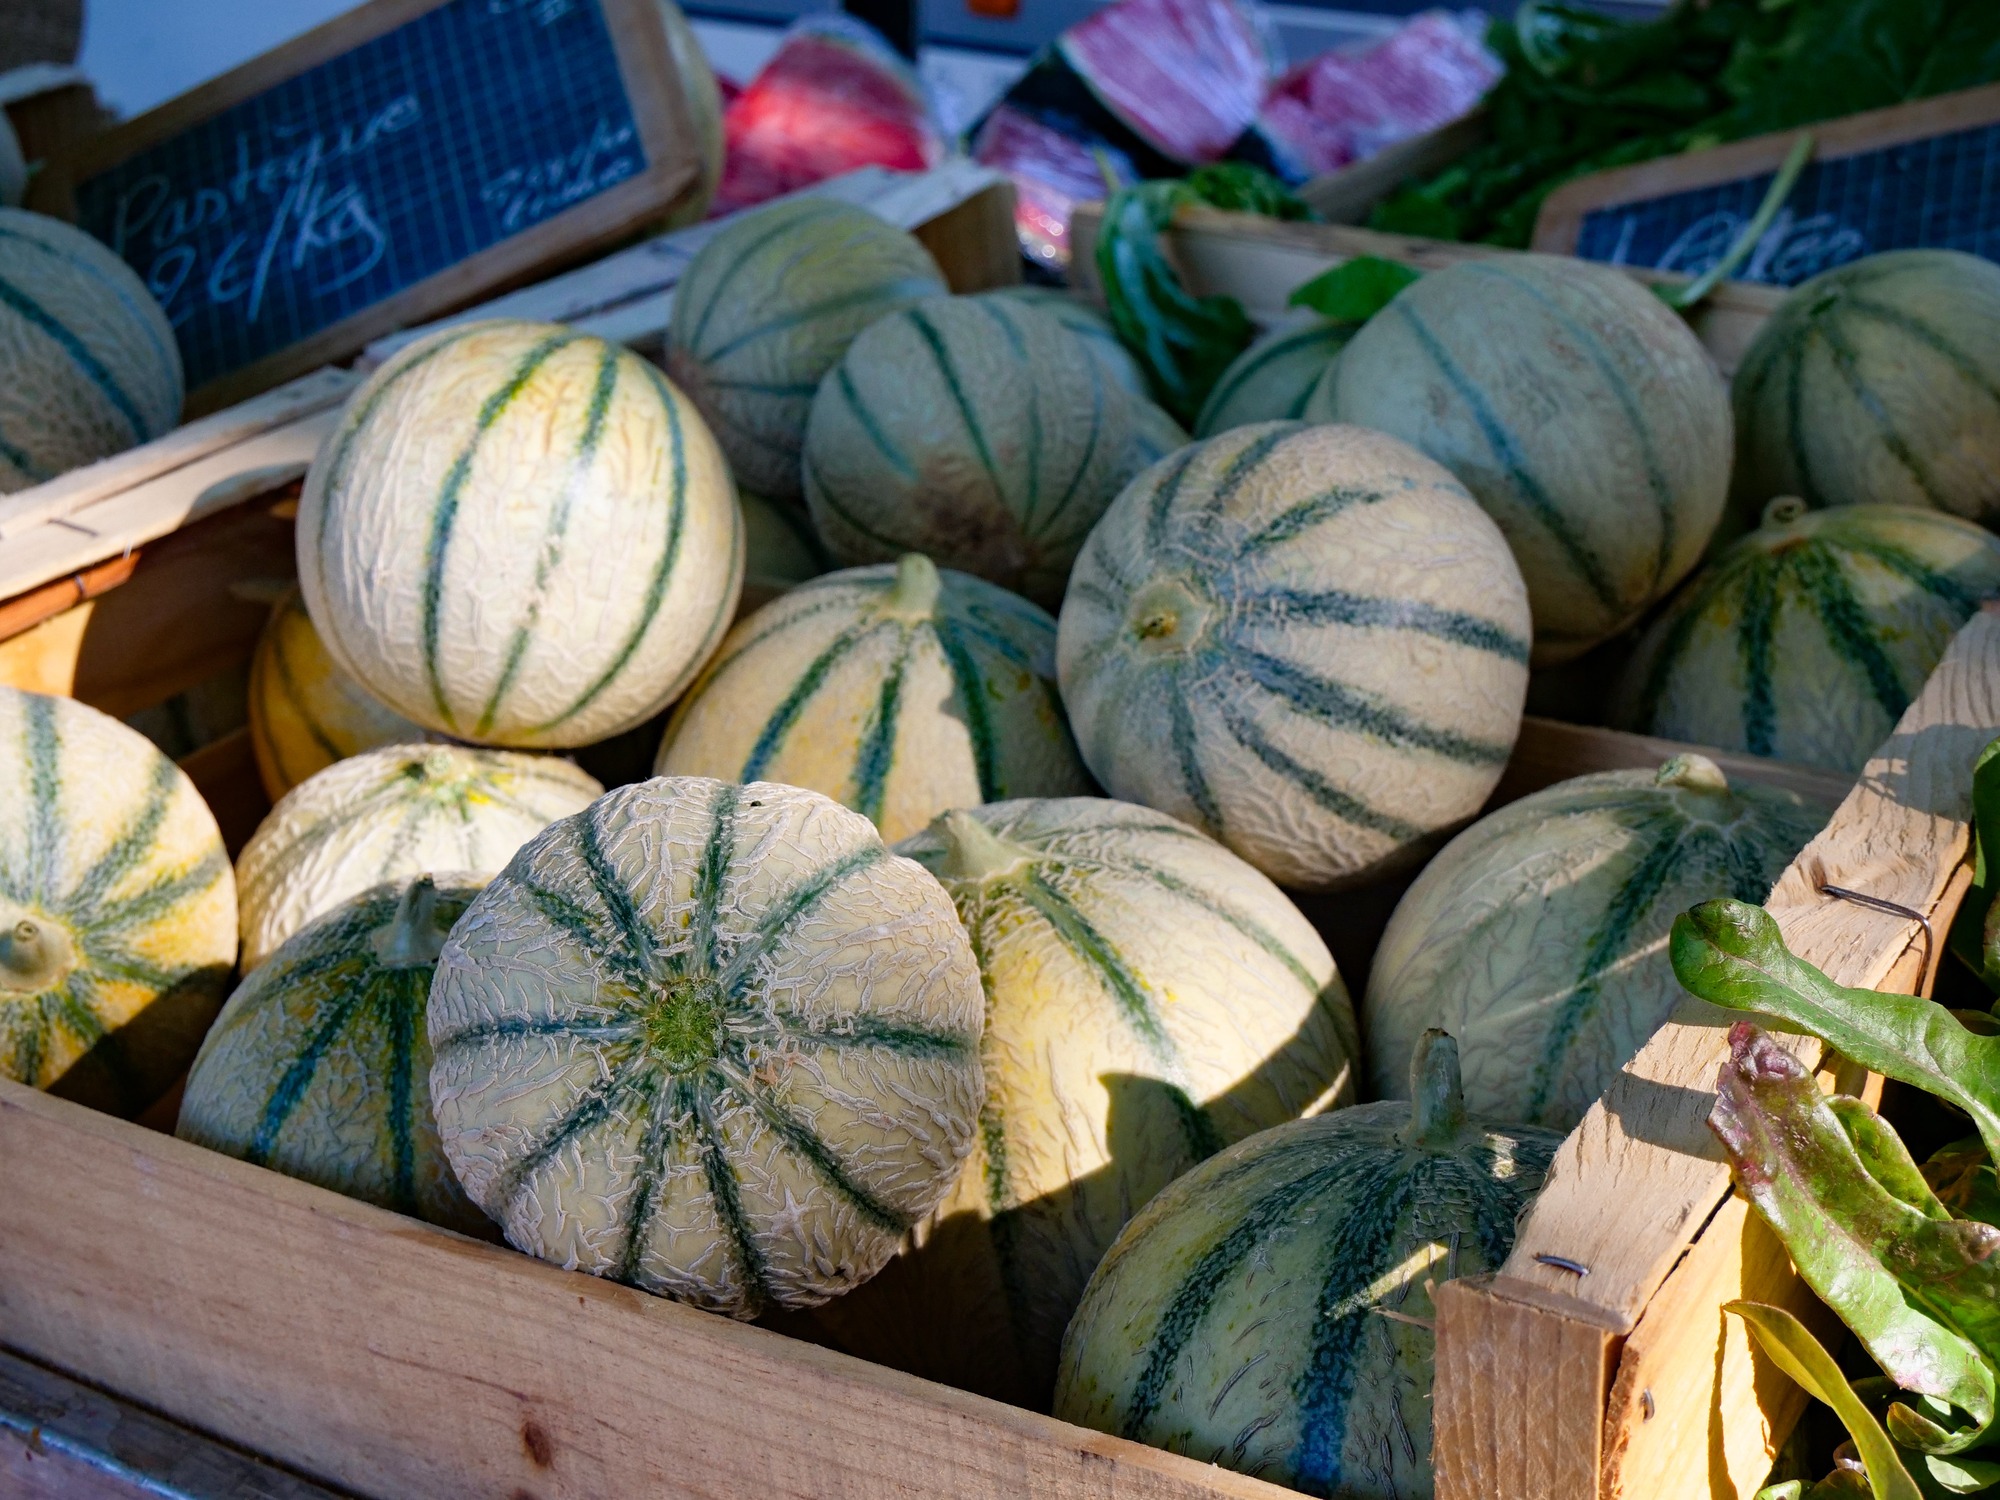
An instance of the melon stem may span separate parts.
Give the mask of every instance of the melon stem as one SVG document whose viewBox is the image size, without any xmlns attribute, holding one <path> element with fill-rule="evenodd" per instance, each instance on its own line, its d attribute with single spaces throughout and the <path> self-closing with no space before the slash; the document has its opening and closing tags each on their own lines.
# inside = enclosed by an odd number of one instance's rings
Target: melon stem
<svg viewBox="0 0 2000 1500">
<path fill-rule="evenodd" d="M 1760 524 L 1765 527 L 1782 527 L 1794 524 L 1809 514 L 1810 508 L 1805 500 L 1795 496 L 1781 496 L 1771 500 L 1761 513 Z"/>
<path fill-rule="evenodd" d="M 56 926 L 24 916 L 0 933 L 0 989 L 33 992 L 43 991 L 58 985 L 73 966 L 74 956 L 67 935 Z"/>
<path fill-rule="evenodd" d="M 911 553 L 901 556 L 896 565 L 895 579 L 884 600 L 882 609 L 885 614 L 912 619 L 925 619 L 934 615 L 941 588 L 941 578 L 933 561 L 922 554 Z"/>
<path fill-rule="evenodd" d="M 943 872 L 946 879 L 956 882 L 982 883 L 1005 876 L 1032 862 L 1036 856 L 1032 850 L 997 834 L 971 813 L 963 810 L 953 810 L 942 815 L 932 825 L 947 846 Z"/>
<path fill-rule="evenodd" d="M 1656 775 L 1656 785 L 1663 787 L 1677 787 L 1691 791 L 1727 795 L 1731 789 L 1726 777 L 1719 766 L 1708 757 L 1697 754 L 1682 754 L 1672 757 L 1662 764 Z"/>
<path fill-rule="evenodd" d="M 411 880 L 401 893 L 395 914 L 377 942 L 378 958 L 385 968 L 402 968 L 436 965 L 446 935 L 438 931 L 436 916 L 438 893 L 434 878 L 426 873 Z"/>
<path fill-rule="evenodd" d="M 1434 1027 L 1423 1033 L 1414 1050 L 1411 1066 L 1412 1118 L 1403 1138 L 1406 1145 L 1435 1149 L 1447 1146 L 1464 1132 L 1468 1123 L 1462 1091 L 1458 1046 L 1452 1035 Z"/>
</svg>

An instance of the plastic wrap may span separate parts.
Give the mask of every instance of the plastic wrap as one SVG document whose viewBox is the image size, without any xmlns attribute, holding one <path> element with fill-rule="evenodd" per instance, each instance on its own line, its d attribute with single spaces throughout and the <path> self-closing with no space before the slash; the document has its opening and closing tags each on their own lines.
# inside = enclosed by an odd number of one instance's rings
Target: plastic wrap
<svg viewBox="0 0 2000 1500">
<path fill-rule="evenodd" d="M 845 15 L 813 15 L 793 24 L 767 65 L 728 104 L 724 114 L 728 158 L 710 216 L 733 212 L 866 165 L 921 171 L 942 161 L 947 144 L 917 73 L 871 29 Z"/>
<path fill-rule="evenodd" d="M 1015 185 L 1016 227 L 1022 250 L 1030 260 L 1054 270 L 1067 266 L 1070 254 L 1069 223 L 1078 204 L 1102 200 L 1111 187 L 1137 181 L 1139 174 L 1127 152 L 1100 136 L 1092 141 L 1081 123 L 1072 119 L 1055 123 L 1004 101 L 991 111 L 977 133 L 974 154 L 978 161 L 1006 173 Z M 1114 181 L 1106 183 L 1107 167 Z"/>
</svg>

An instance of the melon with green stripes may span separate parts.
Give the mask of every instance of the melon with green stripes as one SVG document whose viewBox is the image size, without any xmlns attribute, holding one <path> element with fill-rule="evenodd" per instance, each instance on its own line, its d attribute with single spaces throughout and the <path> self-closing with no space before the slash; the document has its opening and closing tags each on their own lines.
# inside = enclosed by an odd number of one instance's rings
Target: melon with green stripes
<svg viewBox="0 0 2000 1500">
<path fill-rule="evenodd" d="M 236 955 L 236 889 L 216 821 L 187 775 L 138 733 L 97 710 L 67 699 L 0 687 L 0 1077 L 63 1094 L 109 1112 L 134 1115 L 153 1103 L 187 1067 L 227 991 Z"/>
<path fill-rule="evenodd" d="M 745 577 L 736 617 L 739 621 L 788 591 L 826 571 L 823 552 L 802 505 L 772 501 L 747 490 L 739 493 L 745 529 Z"/>
<path fill-rule="evenodd" d="M 1777 879 L 1833 811 L 1793 792 L 1751 784 L 1733 786 L 1711 759 L 1692 753 L 1671 758 L 1656 771 L 1620 770 L 1569 779 L 1513 803 L 1466 829 L 1432 860 L 1400 902 L 1376 952 L 1364 1012 L 1375 1098 L 1405 1097 L 1411 1058 L 1422 1034 L 1434 1027 L 1449 1031 L 1464 1047 L 1466 1100 L 1475 1113 L 1568 1131 L 1683 998 L 1666 947 L 1677 914 L 1718 893 L 1761 906 Z"/>
<path fill-rule="evenodd" d="M 1333 322 L 1307 309 L 1296 309 L 1263 333 L 1221 373 L 1196 420 L 1196 436 L 1207 437 L 1237 426 L 1272 420 L 1308 420 L 1307 405 L 1317 386 L 1328 376 L 1332 363 L 1358 330 L 1356 325 Z"/>
<path fill-rule="evenodd" d="M 1202 828 L 1285 887 L 1326 890 L 1416 859 L 1435 834 L 1474 815 L 1496 783 L 1518 733 L 1529 667 L 1529 611 L 1521 577 L 1498 529 L 1448 471 L 1398 441 L 1360 428 L 1277 422 L 1241 427 L 1189 446 L 1147 470 L 1110 508 L 1080 559 L 1059 619 L 1059 685 L 1085 762 L 1112 795 L 1157 808 Z"/>
<path fill-rule="evenodd" d="M 1852 773 L 1859 772 L 1924 684 L 1959 628 L 1984 601 L 2000 596 L 2000 538 L 1969 522 L 1942 513 L 1900 506 L 1845 506 L 1815 513 L 1790 496 L 1767 506 L 1764 525 L 1714 560 L 1649 628 L 1622 674 L 1612 701 L 1613 723 L 1642 733 Z"/>
<path fill-rule="evenodd" d="M 183 397 L 183 368 L 172 328 L 156 299 L 130 267 L 107 247 L 68 223 L 24 210 L 0 207 L 0 371 L 0 493 L 18 491 L 161 436 L 178 424 Z"/>
<path fill-rule="evenodd" d="M 619 789 L 530 842 L 464 915 L 444 948 L 431 993 L 432 1095 L 443 1146 L 467 1192 L 524 1252 L 739 1317 L 818 1302 L 867 1280 L 953 1185 L 971 1145 L 981 1101 L 979 972 L 948 895 L 922 866 L 890 854 L 869 821 L 814 792 L 779 785 L 667 777 Z"/>
<path fill-rule="evenodd" d="M 675 0 L 657 0 L 675 79 L 699 153 L 699 175 L 693 187 L 664 220 L 663 228 L 671 231 L 703 222 L 722 177 L 727 147 L 722 94 L 712 67 L 697 35 Z"/>
<path fill-rule="evenodd" d="M 1141 426 L 1149 403 L 1114 382 L 1054 315 L 1013 298 L 949 298 L 884 317 L 856 339 L 814 399 L 805 446 L 806 493 L 815 524 L 833 555 L 849 564 L 890 561 L 905 551 L 923 552 L 944 566 L 975 574 L 1052 608 L 1060 601 L 1070 566 L 1094 522 L 1159 444 L 1156 427 Z"/>
<path fill-rule="evenodd" d="M 402 351 L 353 394 L 306 477 L 297 530 L 300 581 L 310 615 L 332 659 L 391 710 L 454 739 L 519 747 L 568 747 L 593 743 L 648 720 L 677 697 L 721 639 L 733 616 L 744 569 L 742 519 L 723 457 L 697 412 L 657 369 L 627 349 L 554 325 L 502 320 L 446 329 Z"/>
<path fill-rule="evenodd" d="M 911 553 L 895 564 L 841 571 L 799 588 L 736 627 L 707 672 L 674 711 L 655 766 L 655 774 L 711 776 L 730 781 L 774 780 L 822 792 L 872 819 L 889 841 L 922 831 L 939 812 L 1012 797 L 1074 795 L 1095 789 L 1070 736 L 1055 683 L 1055 621 L 1027 601 L 964 573 L 941 573 L 926 557 Z"/>
<path fill-rule="evenodd" d="M 424 740 L 428 731 L 383 706 L 330 659 L 306 611 L 301 594 L 294 587 L 278 602 L 261 635 L 251 662 L 247 706 L 252 748 L 265 794 L 273 801 L 334 762 L 383 745 Z"/>
<path fill-rule="evenodd" d="M 1493 1124 L 1467 1114 L 1457 1088 L 1457 1050 L 1450 1037 L 1433 1032 L 1418 1050 L 1410 1091 L 1415 1101 L 1368 1104 L 1264 1131 L 1201 1165 L 1151 1200 L 1099 1265 L 1065 1339 L 1054 1411 L 1063 1420 L 1187 1455 L 1314 1495 L 1356 1500 L 1418 1500 L 1432 1495 L 1433 1287 L 1450 1279 L 1498 1269 L 1513 1245 L 1516 1218 L 1539 1189 L 1561 1136 L 1531 1127 Z"/>
<path fill-rule="evenodd" d="M 987 1091 L 978 1147 L 957 1185 L 907 1251 L 873 1283 L 815 1315 L 844 1348 L 1036 1410 L 1047 1409 L 1061 1337 L 1092 1269 L 1133 1212 L 1178 1175 L 1246 1134 L 1353 1100 L 1360 1056 L 1347 995 L 1324 943 L 1292 903 L 1257 871 L 1196 830 L 1152 810 L 1099 798 L 1012 801 L 945 815 L 931 830 L 896 846 L 934 872 L 951 892 L 978 956 L 988 1004 L 983 1052 Z"/>
<path fill-rule="evenodd" d="M 1050 286 L 1023 284 L 989 290 L 978 296 L 1007 300 L 1049 313 L 1083 341 L 1086 350 L 1108 377 L 1134 394 L 1150 399 L 1150 390 L 1142 370 L 1104 315 L 1074 293 Z"/>
<path fill-rule="evenodd" d="M 551 823 L 586 806 L 604 790 L 593 778 L 563 759 L 448 745 L 395 744 L 344 759 L 308 778 L 279 801 L 240 853 L 236 873 L 241 905 L 242 961 L 246 973 L 263 962 L 294 932 L 347 899 L 382 883 L 440 869 L 490 873 L 502 867 L 520 846 Z"/>
<path fill-rule="evenodd" d="M 694 258 L 676 291 L 666 338 L 666 369 L 706 417 L 742 486 L 778 500 L 796 500 L 803 495 L 800 458 L 810 406 L 820 382 L 864 329 L 892 311 L 949 293 L 942 271 L 915 237 L 854 206 L 808 195 L 768 205 L 734 218 Z"/>
<path fill-rule="evenodd" d="M 2000 264 L 1955 250 L 1912 250 L 1873 255 L 1821 274 L 1793 291 L 1752 342 L 1732 384 L 1739 441 L 1734 497 L 1749 517 L 1773 497 L 1797 495 L 1814 505 L 1897 504 L 1935 508 L 1992 526 L 2000 523 Z"/>
<path fill-rule="evenodd" d="M 430 1048 L 425 1023 L 432 973 L 446 935 L 481 889 L 480 877 L 427 874 L 378 886 L 345 901 L 296 933 L 232 993 L 193 1064 L 175 1132 L 181 1138 L 362 1200 L 472 1234 L 490 1228 L 460 1187 L 439 1145 L 429 1099 Z"/>
<path fill-rule="evenodd" d="M 1536 664 L 1568 661 L 1633 623 L 1696 566 L 1724 510 L 1733 453 L 1729 397 L 1709 355 L 1681 317 L 1624 271 L 1563 257 L 1522 255 L 1461 263 L 1415 281 L 1367 323 L 1342 354 L 1332 376 L 1333 416 L 1400 437 L 1451 469 L 1498 522 L 1518 558 L 1534 610 Z"/>
</svg>

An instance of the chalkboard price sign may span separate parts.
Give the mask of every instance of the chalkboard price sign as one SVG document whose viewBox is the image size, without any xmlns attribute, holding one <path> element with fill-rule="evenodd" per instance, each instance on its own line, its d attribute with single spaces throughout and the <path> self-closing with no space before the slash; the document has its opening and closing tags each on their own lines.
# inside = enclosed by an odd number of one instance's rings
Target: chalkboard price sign
<svg viewBox="0 0 2000 1500">
<path fill-rule="evenodd" d="M 2000 261 L 2000 88 L 1986 88 L 1857 116 L 1815 130 L 1816 157 L 1796 181 L 1777 217 L 1735 275 L 1740 280 L 1790 286 L 1865 255 L 1907 247 L 1955 249 Z M 1723 258 L 1755 215 L 1794 136 L 1773 136 L 1579 179 L 1551 195 L 1538 222 L 1534 247 L 1617 264 L 1700 276 Z"/>
<path fill-rule="evenodd" d="M 698 163 L 653 0 L 379 0 L 90 145 L 51 174 L 56 207 L 123 256 L 157 294 L 177 332 L 197 410 L 249 394 L 328 360 L 341 358 L 402 323 L 420 321 L 576 256 L 661 214 L 692 182 Z"/>
</svg>

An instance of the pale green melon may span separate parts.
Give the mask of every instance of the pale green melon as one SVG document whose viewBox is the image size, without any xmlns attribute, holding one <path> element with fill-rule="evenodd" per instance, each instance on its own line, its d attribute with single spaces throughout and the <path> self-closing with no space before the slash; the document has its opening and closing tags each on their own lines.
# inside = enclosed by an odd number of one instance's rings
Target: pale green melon
<svg viewBox="0 0 2000 1500">
<path fill-rule="evenodd" d="M 1052 314 L 1083 341 L 1087 349 L 1109 378 L 1135 395 L 1149 399 L 1152 395 L 1142 370 L 1117 335 L 1108 318 L 1072 292 L 1053 287 L 1022 284 L 988 291 L 979 296 L 1010 300 Z"/>
<path fill-rule="evenodd" d="M 299 928 L 357 894 L 382 883 L 442 869 L 489 874 L 504 865 L 518 848 L 550 823 L 587 805 L 604 790 L 593 778 L 563 759 L 448 745 L 396 744 L 343 759 L 310 777 L 278 801 L 240 853 L 236 874 L 240 893 L 244 970 L 252 971 Z"/>
<path fill-rule="evenodd" d="M 1144 414 L 1150 404 L 1109 380 L 1068 329 L 1051 315 L 1014 299 L 957 298 L 911 308 L 880 320 L 856 339 L 814 399 L 805 445 L 805 487 L 816 527 L 834 555 L 849 563 L 887 561 L 906 551 L 922 552 L 944 565 L 982 577 L 1052 608 L 1059 601 L 1071 564 L 1092 526 L 1118 491 L 1170 437 Z"/>
<path fill-rule="evenodd" d="M 891 566 L 844 570 L 801 587 L 737 626 L 704 676 L 677 707 L 659 751 L 655 774 L 743 781 L 775 780 L 821 792 L 870 817 L 890 841 L 922 830 L 940 812 L 1010 797 L 1078 794 L 1094 789 L 1071 740 L 1054 681 L 1055 621 L 1028 602 L 966 574 L 940 572 L 928 559 L 912 553 Z"/>
<path fill-rule="evenodd" d="M 1331 421 L 1331 414 L 1317 417 L 1308 414 L 1308 402 L 1328 375 L 1337 356 L 1356 333 L 1356 325 L 1333 322 L 1308 309 L 1295 309 L 1261 335 L 1221 373 L 1194 425 L 1197 436 L 1208 437 L 1233 427 L 1271 420 Z"/>
<path fill-rule="evenodd" d="M 1466 1101 L 1475 1114 L 1569 1130 L 1684 997 L 1668 958 L 1667 941 L 1675 916 L 1703 899 L 1723 894 L 1760 905 L 1782 872 L 1832 813 L 1788 791 L 1748 784 L 1732 787 L 1714 763 L 1697 754 L 1672 758 L 1655 771 L 1612 771 L 1559 782 L 1493 813 L 1462 833 L 1431 861 L 1399 904 L 1376 952 L 1364 1012 L 1376 1098 L 1405 1098 L 1410 1062 L 1420 1037 L 1433 1026 L 1450 1032 L 1464 1048 Z"/>
<path fill-rule="evenodd" d="M 739 492 L 745 531 L 745 576 L 735 618 L 740 621 L 786 592 L 826 571 L 822 551 L 804 509 L 795 504 L 772 501 L 748 491 Z"/>
<path fill-rule="evenodd" d="M 1474 814 L 1495 785 L 1518 732 L 1527 679 L 1529 615 L 1520 575 L 1498 530 L 1450 474 L 1402 443 L 1360 428 L 1269 423 L 1237 428 L 1184 449 L 1146 471 L 1109 509 L 1080 559 L 1059 619 L 1058 679 L 1084 761 L 1112 795 L 1153 806 L 1202 828 L 1284 886 L 1317 890 L 1363 879 L 1418 857 L 1435 835 Z"/>
<path fill-rule="evenodd" d="M 701 43 L 675 0 L 659 0 L 660 12 L 675 75 L 700 152 L 700 174 L 694 189 L 665 220 L 662 228 L 673 229 L 700 223 L 705 217 L 722 177 L 727 146 L 723 102 L 719 85 Z"/>
<path fill-rule="evenodd" d="M 983 1093 L 978 1050 L 982 1001 L 976 964 L 946 892 L 918 864 L 890 855 L 870 822 L 815 793 L 781 785 L 667 777 L 614 791 L 528 844 L 455 926 L 438 965 L 429 1012 L 434 1107 L 444 1148 L 467 1192 L 525 1252 L 740 1317 L 816 1303 L 868 1279 L 951 1187 L 971 1146 Z"/>
<path fill-rule="evenodd" d="M 1431 1463 L 1436 1283 L 1499 1268 L 1513 1246 L 1517 1218 L 1540 1188 L 1561 1135 L 1469 1117 L 1458 1089 L 1456 1045 L 1435 1031 L 1418 1046 L 1410 1083 L 1415 1102 L 1366 1104 L 1263 1131 L 1196 1168 L 1155 1197 L 1124 1231 L 1095 1273 L 1065 1337 L 1054 1411 L 1060 1419 L 1225 1466 L 1310 1494 L 1356 1500 L 1426 1500 L 1436 1492 Z"/>
<path fill-rule="evenodd" d="M 67 223 L 36 213 L 0 206 L 0 493 L 18 491 L 161 436 L 178 423 L 183 399 L 183 366 L 173 330 L 159 304 L 134 271 L 105 245 Z"/>
<path fill-rule="evenodd" d="M 893 311 L 949 291 L 931 254 L 911 235 L 852 205 L 805 195 L 764 206 L 735 218 L 697 254 L 677 288 L 666 340 L 666 370 L 707 418 L 740 485 L 778 500 L 796 500 L 803 494 L 800 459 L 809 410 L 818 384 L 863 329 Z"/>
<path fill-rule="evenodd" d="M 2000 524 L 2000 264 L 1952 250 L 1909 250 L 1870 256 L 1817 276 L 1794 290 L 1751 343 L 1733 383 L 1738 439 L 1736 502 L 1751 516 L 1773 497 L 1797 495 L 1814 505 L 1897 504 L 1940 509 L 1990 526 Z"/>
<path fill-rule="evenodd" d="M 190 1141 L 360 1199 L 463 1231 L 480 1233 L 488 1224 L 465 1196 L 441 1151 L 429 1101 L 431 1050 L 424 1024 L 433 972 L 444 938 L 481 888 L 480 876 L 425 875 L 376 887 L 347 900 L 296 933 L 235 990 L 211 1029 L 189 1076 L 175 1134 Z"/>
<path fill-rule="evenodd" d="M 1339 358 L 1331 382 L 1337 420 L 1373 427 L 1411 443 L 1453 472 L 1497 521 L 1518 558 L 1534 611 L 1536 665 L 1567 661 L 1631 624 L 1696 566 L 1723 512 L 1733 455 L 1729 396 L 1707 352 L 1679 315 L 1622 270 L 1567 258 L 1519 255 L 1460 263 L 1415 281 L 1368 322 Z"/>
<path fill-rule="evenodd" d="M 1288 899 L 1253 868 L 1183 823 L 1132 804 L 1079 798 L 1006 802 L 944 816 L 930 831 L 897 845 L 944 881 L 971 936 L 988 999 L 983 1055 L 987 1092 L 978 1145 L 955 1189 L 881 1278 L 817 1315 L 845 1348 L 956 1385 L 1045 1410 L 1062 1334 L 1090 1272 L 1134 1210 L 1182 1172 L 1250 1132 L 1353 1100 L 1358 1051 L 1347 995 L 1324 943 Z"/>
<path fill-rule="evenodd" d="M 225 995 L 236 956 L 236 890 L 216 821 L 187 775 L 138 733 L 97 710 L 70 700 L 0 687 L 0 1077 L 55 1091 L 112 1113 L 137 1114 L 155 1101 L 187 1067 Z"/>
<path fill-rule="evenodd" d="M 2000 595 L 2000 537 L 1951 515 L 1901 506 L 1847 506 L 1811 513 L 1794 497 L 1768 506 L 1764 525 L 1712 561 L 1649 628 L 1619 681 L 1612 705 L 1614 724 L 1661 737 L 1855 773 L 1890 733 L 1962 625 L 1983 601 Z"/>
<path fill-rule="evenodd" d="M 722 637 L 734 615 L 743 569 L 742 518 L 721 453 L 693 406 L 651 365 L 628 349 L 554 325 L 499 320 L 451 327 L 403 350 L 353 394 L 308 472 L 297 525 L 300 582 L 310 616 L 331 658 L 380 702 L 406 718 L 454 739 L 527 748 L 572 747 L 596 742 L 650 719 L 681 693 Z"/>
</svg>

